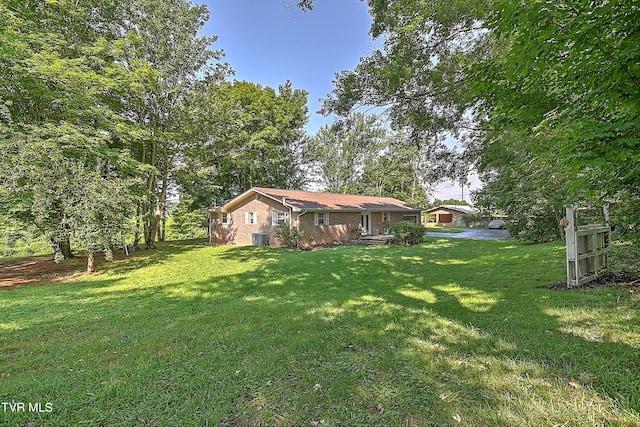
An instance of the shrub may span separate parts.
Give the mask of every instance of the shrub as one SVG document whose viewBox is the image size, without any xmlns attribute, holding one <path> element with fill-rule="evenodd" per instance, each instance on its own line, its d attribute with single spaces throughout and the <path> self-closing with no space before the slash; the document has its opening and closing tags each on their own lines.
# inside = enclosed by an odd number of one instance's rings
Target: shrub
<svg viewBox="0 0 640 427">
<path fill-rule="evenodd" d="M 425 231 L 424 227 L 420 224 L 413 223 L 408 221 L 401 221 L 390 226 L 390 232 L 394 237 L 394 243 L 406 245 L 412 245 L 421 243 L 424 238 Z"/>
<path fill-rule="evenodd" d="M 506 227 L 512 237 L 522 241 L 530 241 L 536 243 L 543 243 L 560 240 L 561 238 L 557 218 L 551 214 L 544 215 L 542 214 L 538 216 L 533 216 L 526 218 L 520 218 L 515 221 L 506 221 Z"/>
<path fill-rule="evenodd" d="M 483 214 L 471 214 L 469 215 L 465 215 L 462 217 L 462 221 L 465 226 L 469 228 L 470 227 L 478 226 L 481 222 L 483 218 Z"/>
<path fill-rule="evenodd" d="M 167 220 L 168 240 L 191 239 L 206 237 L 208 233 L 207 222 L 207 216 L 189 199 L 183 198 L 176 207 L 172 210 L 171 215 Z"/>
<path fill-rule="evenodd" d="M 300 249 L 302 244 L 302 240 L 304 236 L 304 230 L 297 226 L 291 226 L 288 224 L 284 223 L 279 225 L 278 225 L 274 232 L 273 231 L 273 236 L 281 240 L 282 246 L 288 249 L 293 250 Z"/>
</svg>

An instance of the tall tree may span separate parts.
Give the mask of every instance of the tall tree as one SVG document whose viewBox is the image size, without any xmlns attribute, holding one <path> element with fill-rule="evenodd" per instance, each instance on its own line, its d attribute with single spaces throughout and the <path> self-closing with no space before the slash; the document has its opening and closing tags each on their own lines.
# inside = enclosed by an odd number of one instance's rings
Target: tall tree
<svg viewBox="0 0 640 427">
<path fill-rule="evenodd" d="M 421 163 L 423 158 L 417 146 L 404 139 L 400 132 L 389 136 L 385 142 L 385 147 L 365 164 L 360 185 L 362 194 L 380 196 L 393 197 L 408 202 L 417 206 L 427 206 L 430 188 L 422 171 Z"/>
<path fill-rule="evenodd" d="M 193 198 L 196 205 L 205 206 L 238 194 L 254 186 L 301 188 L 306 179 L 300 168 L 300 147 L 304 134 L 303 126 L 307 123 L 307 91 L 292 88 L 291 81 L 279 86 L 278 90 L 252 83 L 236 81 L 225 83 L 206 92 L 199 101 L 203 114 L 207 119 L 200 131 L 201 142 L 192 146 L 185 152 L 184 165 L 179 175 L 179 182 L 183 190 Z"/>
<path fill-rule="evenodd" d="M 456 178 L 449 173 L 461 169 L 444 167 L 444 163 L 457 162 L 466 159 L 456 154 L 447 140 L 452 134 L 462 140 L 469 137 L 474 125 L 470 119 L 471 105 L 468 94 L 467 67 L 484 53 L 485 31 L 482 24 L 490 10 L 491 0 L 470 0 L 450 2 L 419 2 L 408 0 L 379 1 L 369 0 L 369 6 L 373 21 L 370 32 L 371 36 L 383 40 L 383 46 L 363 58 L 353 71 L 343 71 L 336 76 L 335 87 L 324 102 L 323 112 L 343 114 L 362 106 L 384 107 L 394 129 L 403 131 L 420 150 L 427 161 L 421 165 L 433 179 Z"/>
<path fill-rule="evenodd" d="M 324 186 L 327 191 L 337 193 L 356 194 L 361 192 L 361 182 L 363 177 L 365 165 L 372 159 L 378 157 L 379 153 L 384 147 L 386 135 L 386 131 L 375 116 L 367 116 L 363 114 L 355 113 L 344 119 L 334 122 L 331 126 L 324 126 L 319 129 L 315 136 L 306 141 L 305 156 L 311 167 L 311 171 Z"/>
<path fill-rule="evenodd" d="M 145 247 L 152 247 L 158 236 L 161 222 L 165 214 L 169 186 L 182 152 L 192 134 L 184 119 L 191 114 L 184 109 L 194 105 L 190 100 L 204 86 L 217 84 L 230 73 L 227 64 L 214 63 L 222 57 L 222 52 L 211 50 L 210 45 L 216 41 L 216 37 L 200 37 L 199 33 L 210 15 L 206 6 L 195 6 L 186 0 L 155 1 L 147 0 L 130 1 L 125 10 L 127 34 L 116 53 L 116 62 L 128 79 L 119 92 L 121 98 L 122 114 L 133 125 L 144 130 L 130 148 L 139 162 L 150 166 L 144 174 L 147 193 L 140 202 L 139 215 L 142 222 Z"/>
<path fill-rule="evenodd" d="M 106 149 L 105 135 L 92 135 L 87 131 L 82 132 L 68 124 L 35 128 L 22 138 L 14 138 L 5 148 L 13 167 L 11 175 L 4 183 L 10 191 L 12 208 L 25 207 L 32 223 L 36 224 L 45 235 L 55 242 L 65 241 L 72 232 L 75 241 L 88 255 L 87 271 L 93 271 L 95 251 L 103 251 L 107 257 L 111 258 L 111 248 L 122 243 L 123 234 L 127 231 L 126 226 L 134 211 L 137 189 L 141 184 L 137 178 L 139 171 L 136 164 L 126 152 Z M 29 204 L 19 204 L 15 200 L 27 200 Z M 63 255 L 60 248 L 56 248 L 56 254 Z"/>
<path fill-rule="evenodd" d="M 90 255 L 99 245 L 108 248 L 108 241 L 116 234 L 105 230 L 121 230 L 127 222 L 124 212 L 129 212 L 131 196 L 138 197 L 137 218 L 144 231 L 145 244 L 149 248 L 157 238 L 172 176 L 198 129 L 211 118 L 194 111 L 202 106 L 193 101 L 197 94 L 219 84 L 229 73 L 228 64 L 218 64 L 222 52 L 209 49 L 215 37 L 199 37 L 199 32 L 208 18 L 206 7 L 193 5 L 186 0 L 155 2 L 147 0 L 129 0 L 116 4 L 101 0 L 59 1 L 51 2 L 6 0 L 0 6 L 0 101 L 0 162 L 5 164 L 0 173 L 0 198 L 13 218 L 37 224 L 45 235 L 52 236 L 57 252 L 67 250 L 65 256 L 70 256 L 69 237 L 73 233 Z M 19 173 L 10 173 L 13 164 L 20 165 Z M 132 178 L 131 173 L 138 174 L 144 185 Z M 106 198 L 105 187 L 112 190 L 111 199 Z M 109 214 L 102 213 L 101 203 Z"/>
<path fill-rule="evenodd" d="M 556 193 L 565 195 L 564 202 L 590 204 L 594 201 L 613 202 L 613 211 L 620 230 L 632 231 L 633 224 L 639 219 L 637 208 L 640 200 L 634 193 L 640 183 L 640 129 L 638 117 L 640 109 L 640 53 L 637 48 L 640 41 L 640 12 L 634 2 L 612 1 L 593 3 L 567 0 L 562 2 L 496 2 L 497 12 L 488 24 L 494 33 L 494 48 L 488 59 L 476 67 L 476 76 L 483 76 L 483 84 L 476 87 L 476 96 L 485 100 L 479 110 L 488 130 L 482 145 L 484 169 L 495 176 L 490 190 L 495 194 L 502 176 L 508 181 L 509 167 L 495 157 L 492 145 L 514 144 L 508 137 L 515 131 L 520 132 L 529 154 L 529 160 L 520 172 L 525 175 L 525 167 L 541 170 L 549 168 L 549 158 L 553 167 L 546 176 L 564 176 L 556 186 Z M 548 181 L 541 175 L 536 183 L 543 188 Z"/>
<path fill-rule="evenodd" d="M 620 208 L 617 220 L 630 226 L 638 220 L 639 197 L 632 195 L 640 182 L 638 96 L 640 87 L 639 34 L 640 10 L 634 2 L 611 0 L 599 2 L 541 0 L 537 1 L 477 0 L 418 2 L 407 0 L 368 0 L 373 20 L 371 35 L 383 39 L 384 47 L 363 58 L 355 69 L 338 74 L 334 90 L 325 102 L 325 110 L 344 114 L 358 105 L 387 106 L 395 128 L 407 128 L 416 142 L 438 148 L 429 152 L 479 165 L 488 180 L 493 200 L 500 196 L 503 204 L 515 212 L 522 208 L 531 212 L 541 207 L 548 215 L 557 210 L 557 200 L 545 196 L 554 186 L 566 202 L 590 203 L 594 200 L 609 200 Z M 467 150 L 460 154 L 446 152 L 438 136 L 455 135 Z M 537 197 L 518 199 L 511 197 L 512 188 L 540 189 Z M 312 8 L 314 0 L 299 1 L 302 8 Z M 549 191 L 545 177 L 552 173 L 555 178 Z M 548 221 L 547 232 L 556 233 L 557 226 Z M 516 160 L 514 165 L 502 160 L 502 155 Z M 553 159 L 553 172 L 545 163 Z M 530 173 L 547 169 L 548 174 Z M 452 178 L 465 177 L 456 172 Z"/>
<path fill-rule="evenodd" d="M 305 156 L 310 171 L 327 191 L 331 192 L 395 197 L 419 205 L 426 204 L 428 189 L 425 177 L 421 170 L 421 163 L 424 157 L 419 148 L 402 133 L 389 131 L 377 117 L 360 113 L 353 113 L 346 118 L 336 121 L 330 126 L 324 126 L 312 137 L 307 140 L 305 146 Z"/>
<path fill-rule="evenodd" d="M 83 238 L 89 228 L 117 230 L 122 226 L 121 220 L 103 216 L 89 218 L 78 203 L 67 203 L 80 191 L 84 201 L 95 201 L 99 190 L 113 185 L 112 199 L 121 201 L 120 208 L 127 210 L 129 205 L 124 201 L 132 188 L 128 185 L 115 185 L 117 179 L 127 179 L 134 165 L 128 165 L 121 159 L 117 142 L 112 138 L 116 116 L 104 99 L 110 85 L 115 85 L 104 70 L 101 56 L 96 54 L 107 37 L 112 37 L 105 24 L 113 21 L 109 8 L 101 8 L 102 2 L 22 2 L 6 1 L 0 7 L 0 38 L 5 42 L 0 49 L 0 166 L 0 199 L 13 219 L 38 225 L 40 232 L 53 240 L 56 255 L 70 256 L 70 236 L 72 232 Z M 92 176 L 96 185 L 91 191 L 77 179 Z M 73 228 L 82 222 L 86 226 L 83 231 Z M 97 244 L 105 248 L 103 240 Z M 84 215 L 86 220 L 78 221 Z"/>
</svg>

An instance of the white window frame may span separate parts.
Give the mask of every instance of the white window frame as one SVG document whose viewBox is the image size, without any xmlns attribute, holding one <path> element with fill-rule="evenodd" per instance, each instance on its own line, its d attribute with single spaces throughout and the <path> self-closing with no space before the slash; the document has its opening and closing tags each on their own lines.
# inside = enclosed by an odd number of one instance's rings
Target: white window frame
<svg viewBox="0 0 640 427">
<path fill-rule="evenodd" d="M 224 225 L 230 224 L 231 214 L 226 212 L 222 212 L 220 222 L 221 220 L 221 224 L 226 224 Z"/>
<path fill-rule="evenodd" d="M 314 218 L 314 222 L 315 226 L 325 225 L 329 225 L 329 212 L 315 212 Z"/>
<path fill-rule="evenodd" d="M 257 223 L 257 212 L 245 212 L 245 224 L 248 225 L 256 225 Z"/>
<path fill-rule="evenodd" d="M 402 215 L 402 220 L 404 221 L 408 221 L 413 222 L 408 219 L 410 218 L 414 219 L 416 224 L 420 224 L 419 218 L 417 214 L 405 214 L 407 215 Z"/>
<path fill-rule="evenodd" d="M 274 211 L 276 212 L 272 212 L 272 225 L 276 226 L 278 225 L 285 224 L 289 224 L 289 212 L 285 211 Z"/>
<path fill-rule="evenodd" d="M 388 212 L 382 212 L 382 222 L 390 222 L 391 215 L 390 212 L 386 211 Z"/>
</svg>

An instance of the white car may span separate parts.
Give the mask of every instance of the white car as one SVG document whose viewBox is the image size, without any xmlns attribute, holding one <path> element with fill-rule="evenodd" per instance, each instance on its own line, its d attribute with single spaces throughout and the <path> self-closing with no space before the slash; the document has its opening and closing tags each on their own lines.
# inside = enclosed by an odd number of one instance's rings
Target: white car
<svg viewBox="0 0 640 427">
<path fill-rule="evenodd" d="M 490 222 L 489 221 L 488 228 L 491 229 L 505 229 L 506 227 L 506 222 L 503 220 L 494 220 Z"/>
</svg>

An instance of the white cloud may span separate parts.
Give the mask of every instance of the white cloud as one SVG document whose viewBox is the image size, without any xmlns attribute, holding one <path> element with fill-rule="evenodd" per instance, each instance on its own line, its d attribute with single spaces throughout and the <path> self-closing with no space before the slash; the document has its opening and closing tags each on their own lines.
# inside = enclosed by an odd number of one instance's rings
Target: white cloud
<svg viewBox="0 0 640 427">
<path fill-rule="evenodd" d="M 433 197 L 440 200 L 453 199 L 461 199 L 464 191 L 464 200 L 470 203 L 472 202 L 470 195 L 471 195 L 471 191 L 476 190 L 482 187 L 482 183 L 476 173 L 472 173 L 469 177 L 469 181 L 470 185 L 465 185 L 464 189 L 458 184 L 451 181 L 446 181 L 436 186 L 434 189 Z"/>
</svg>

